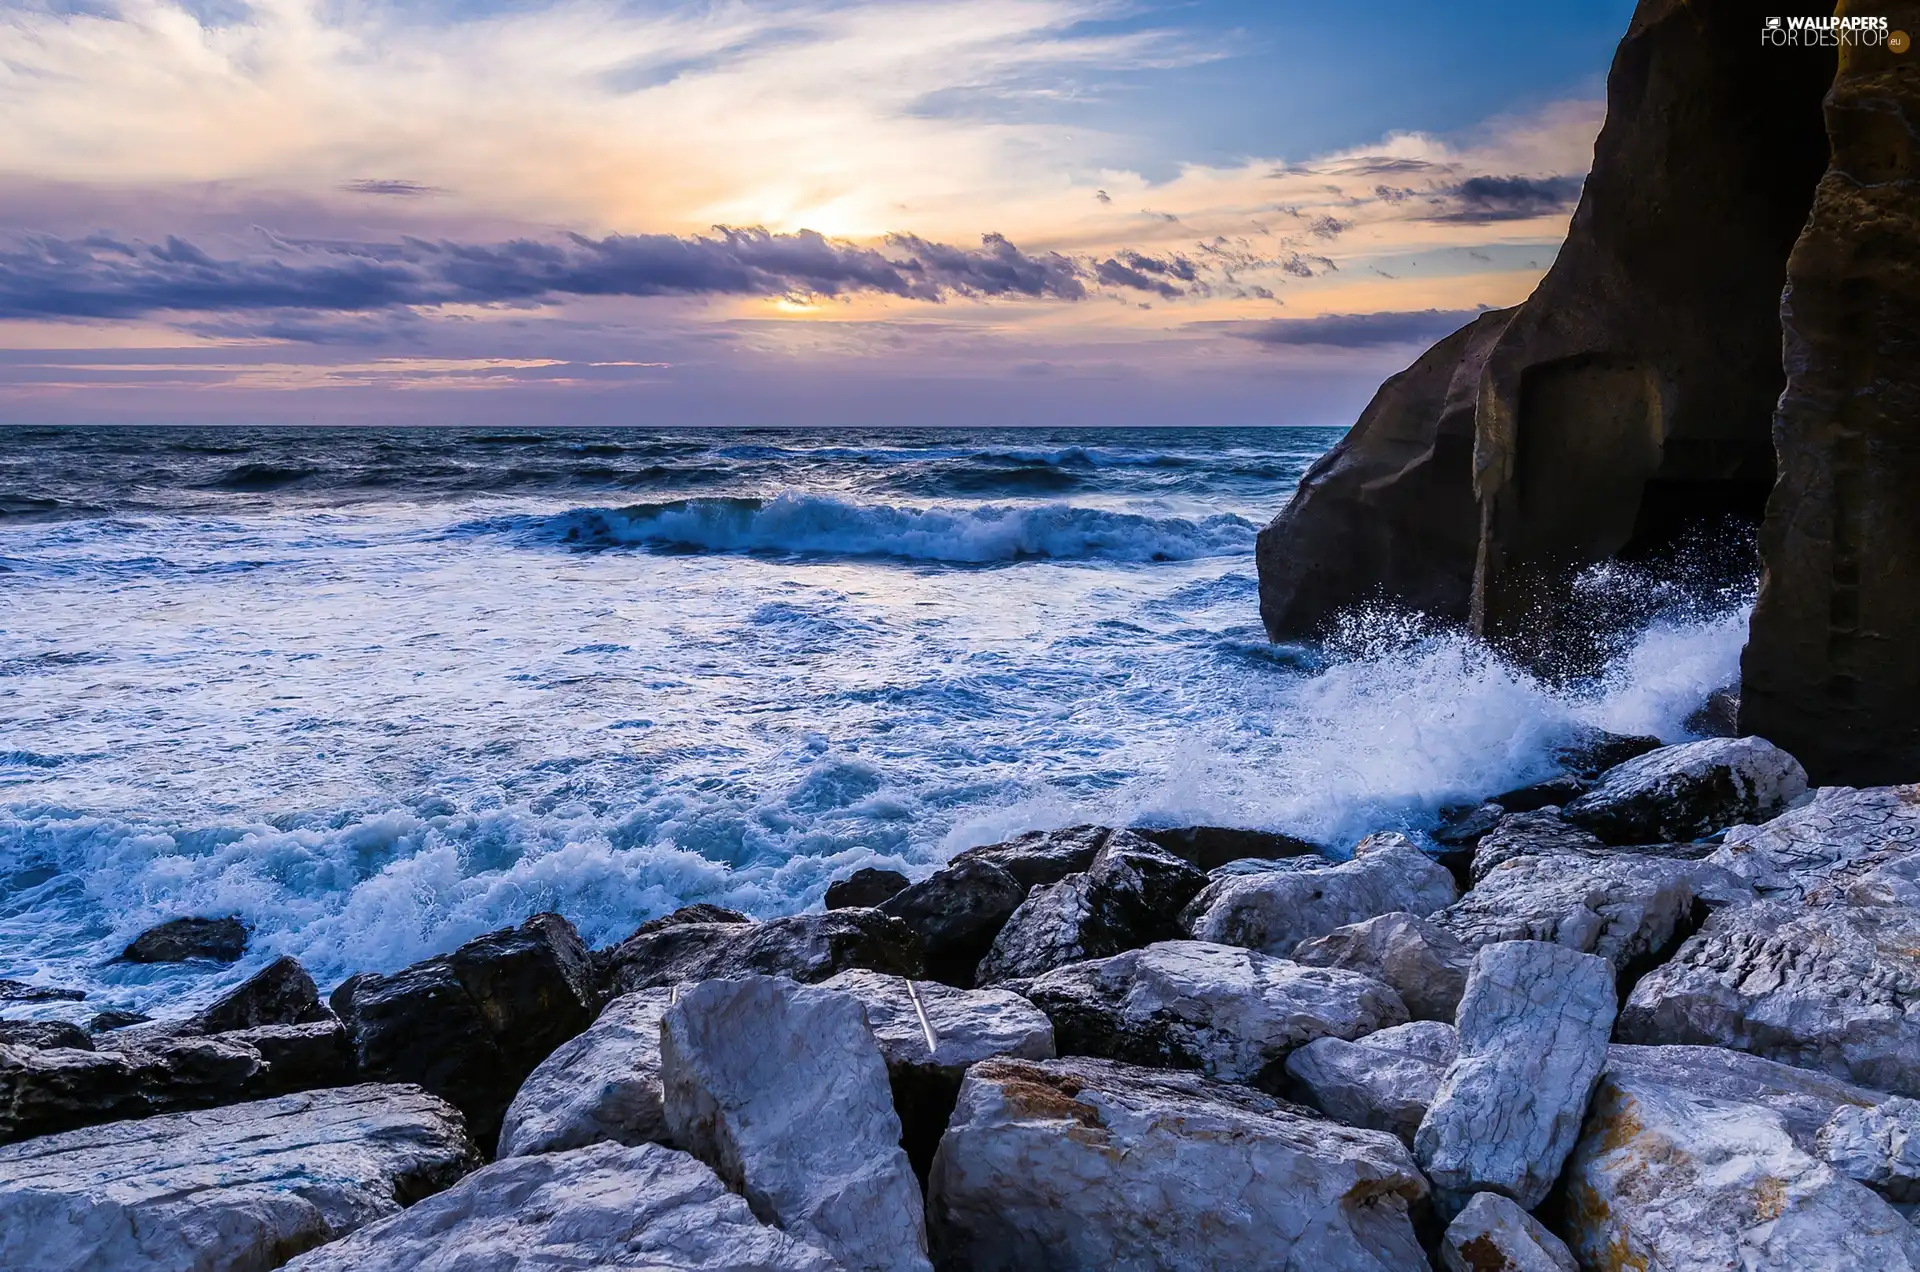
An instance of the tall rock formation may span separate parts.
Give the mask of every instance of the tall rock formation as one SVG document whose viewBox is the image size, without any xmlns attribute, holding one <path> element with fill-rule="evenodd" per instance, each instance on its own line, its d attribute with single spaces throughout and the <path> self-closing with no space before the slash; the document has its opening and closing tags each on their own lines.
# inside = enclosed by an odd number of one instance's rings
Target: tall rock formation
<svg viewBox="0 0 1920 1272">
<path fill-rule="evenodd" d="M 1767 737 L 1799 757 L 1816 782 L 1862 785 L 1911 781 L 1920 776 L 1920 169 L 1920 49 L 1901 54 L 1878 46 L 1845 49 L 1824 111 L 1833 155 L 1788 265 L 1788 285 L 1781 309 L 1787 382 L 1773 425 L 1781 469 L 1762 534 L 1763 582 L 1743 661 L 1740 729 Z M 1840 12 L 1887 15 L 1892 29 L 1920 36 L 1920 3 L 1843 4 Z"/>
</svg>

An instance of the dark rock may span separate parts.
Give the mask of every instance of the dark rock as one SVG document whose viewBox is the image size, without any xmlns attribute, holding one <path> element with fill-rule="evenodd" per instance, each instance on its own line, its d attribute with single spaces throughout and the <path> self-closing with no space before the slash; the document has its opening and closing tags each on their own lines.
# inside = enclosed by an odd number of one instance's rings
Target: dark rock
<svg viewBox="0 0 1920 1272">
<path fill-rule="evenodd" d="M 346 1085 L 353 1081 L 353 1053 L 345 1026 L 329 1015 L 326 1019 L 302 1023 L 276 1023 L 249 1027 L 220 1034 L 219 1039 L 251 1046 L 269 1066 L 265 1080 L 256 1083 L 253 1098 Z"/>
<path fill-rule="evenodd" d="M 813 983 L 854 967 L 912 977 L 924 974 L 924 960 L 918 936 L 901 921 L 874 909 L 846 909 L 745 924 L 688 923 L 639 932 L 597 957 L 610 995 L 710 979 L 757 974 L 786 976 L 803 983 Z"/>
<path fill-rule="evenodd" d="M 1562 775 L 1551 779 L 1492 796 L 1490 801 L 1511 813 L 1527 813 L 1550 807 L 1557 807 L 1577 798 L 1586 791 L 1589 783 L 1571 775 Z"/>
<path fill-rule="evenodd" d="M 1134 833 L 1203 870 L 1210 871 L 1242 859 L 1276 859 L 1319 854 L 1323 851 L 1320 845 L 1280 832 L 1213 826 L 1195 826 L 1173 829 L 1136 829 Z"/>
<path fill-rule="evenodd" d="M 910 882 L 906 876 L 893 870 L 868 867 L 857 870 L 849 877 L 830 884 L 825 895 L 825 908 L 830 909 L 876 907 L 906 888 Z"/>
<path fill-rule="evenodd" d="M 249 1100 L 267 1092 L 268 1067 L 254 1046 L 225 1037 L 155 1035 L 126 1050 L 37 1049 L 0 1046 L 0 1142 L 9 1142 L 100 1123 Z"/>
<path fill-rule="evenodd" d="M 37 986 L 14 980 L 0 979 L 0 1001 L 77 1001 L 85 998 L 86 994 L 82 991 L 57 987 Z"/>
<path fill-rule="evenodd" d="M 89 1022 L 88 1029 L 95 1034 L 120 1029 L 150 1021 L 152 1018 L 141 1013 L 116 1010 L 106 1010 L 94 1015 Z"/>
<path fill-rule="evenodd" d="M 1115 832 L 1107 827 L 1081 825 L 1060 830 L 1030 832 L 1004 842 L 972 848 L 959 853 L 949 863 L 950 867 L 966 861 L 986 860 L 1007 871 L 1025 887 L 1031 888 L 1057 882 L 1068 875 L 1087 870 L 1100 849 Z"/>
<path fill-rule="evenodd" d="M 1476 884 L 1503 862 L 1519 857 L 1604 849 L 1605 845 L 1595 834 L 1566 820 L 1557 808 L 1549 807 L 1528 812 L 1510 814 L 1502 818 L 1494 829 L 1481 837 L 1474 851 L 1471 874 Z"/>
<path fill-rule="evenodd" d="M 1036 976 L 1067 964 L 1112 955 L 1156 941 L 1181 937 L 1180 911 L 1207 883 L 1207 877 L 1194 866 L 1129 832 L 1114 832 L 1084 872 L 1034 890 L 1007 921 L 978 969 L 977 980 L 982 984 Z"/>
<path fill-rule="evenodd" d="M 20 1046 L 34 1048 L 70 1048 L 89 1051 L 94 1049 L 93 1041 L 86 1031 L 71 1023 L 59 1021 L 9 1021 L 0 1021 L 0 1045 Z"/>
<path fill-rule="evenodd" d="M 1794 758 L 1758 737 L 1742 738 L 1711 738 L 1653 751 L 1606 771 L 1592 790 L 1564 806 L 1562 816 L 1616 845 L 1692 839 L 1737 824 L 1763 822 L 1778 814 L 1807 789 L 1807 774 Z"/>
<path fill-rule="evenodd" d="M 648 921 L 640 925 L 630 936 L 636 936 L 674 926 L 685 924 L 744 924 L 754 922 L 750 917 L 740 912 L 706 903 L 695 903 L 675 910 L 666 915 Z"/>
<path fill-rule="evenodd" d="M 330 1012 L 320 1003 L 316 984 L 296 959 L 283 956 L 225 995 L 194 1017 L 193 1023 L 200 1032 L 218 1033 L 267 1025 L 296 1025 L 332 1019 Z"/>
<path fill-rule="evenodd" d="M 1475 397 L 1485 356 L 1516 310 L 1487 312 L 1429 349 L 1411 367 L 1386 381 L 1362 413 L 1354 428 L 1307 472 L 1289 504 L 1257 538 L 1260 611 L 1269 636 L 1275 641 L 1319 637 L 1342 610 L 1383 601 L 1421 611 L 1443 621 L 1464 622 L 1468 619 L 1480 525 L 1473 471 Z"/>
<path fill-rule="evenodd" d="M 1740 735 L 1738 720 L 1740 697 L 1737 686 L 1714 690 L 1708 696 L 1703 706 L 1688 715 L 1682 726 L 1690 733 L 1703 737 L 1736 737 Z"/>
<path fill-rule="evenodd" d="M 168 921 L 146 931 L 129 944 L 120 956 L 125 962 L 144 963 L 182 962 L 192 959 L 232 962 L 240 958 L 247 947 L 248 929 L 237 917 L 209 918 L 188 917 Z"/>
<path fill-rule="evenodd" d="M 540 914 L 521 925 L 474 939 L 450 954 L 420 962 L 390 976 L 368 975 L 354 978 L 335 992 L 334 1001 L 349 1031 L 357 1070 L 366 1081 L 413 1082 L 456 1105 L 467 1115 L 477 1143 L 496 1143 L 502 1115 L 525 1076 L 552 1050 L 590 1024 L 599 1006 L 591 959 L 571 925 L 557 915 Z"/>
<path fill-rule="evenodd" d="M 1739 732 L 1765 736 L 1801 758 L 1816 784 L 1879 785 L 1920 778 L 1920 538 L 1912 505 L 1920 485 L 1920 450 L 1913 431 L 1920 412 L 1920 242 L 1913 132 L 1920 109 L 1920 61 L 1882 45 L 1850 47 L 1824 104 L 1832 158 L 1790 259 L 1781 309 L 1787 379 L 1774 421 L 1780 471 L 1760 543 L 1765 569 L 1743 656 Z M 1905 4 L 1872 11 L 1893 14 L 1893 29 L 1920 18 Z"/>
<path fill-rule="evenodd" d="M 976 858 L 957 861 L 888 900 L 878 908 L 904 923 L 922 938 L 928 977 L 963 989 L 973 986 L 976 968 L 1005 924 L 1030 891 L 1006 870 L 988 860 Z"/>
<path fill-rule="evenodd" d="M 1657 737 L 1646 735 L 1621 735 L 1593 728 L 1583 730 L 1574 738 L 1555 747 L 1552 754 L 1555 761 L 1569 775 L 1590 781 L 1609 769 L 1662 746 L 1662 741 Z"/>
</svg>

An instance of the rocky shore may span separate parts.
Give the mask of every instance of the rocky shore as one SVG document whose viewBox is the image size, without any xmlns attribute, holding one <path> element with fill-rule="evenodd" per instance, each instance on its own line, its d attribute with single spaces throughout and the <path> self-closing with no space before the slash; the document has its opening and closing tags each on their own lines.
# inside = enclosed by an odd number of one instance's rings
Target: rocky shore
<svg viewBox="0 0 1920 1272">
<path fill-rule="evenodd" d="M 1560 779 L 1457 809 L 1433 840 L 1380 832 L 1343 860 L 1281 835 L 1075 827 L 973 849 L 918 882 L 867 871 L 834 892 L 841 908 L 763 922 L 701 905 L 652 921 L 612 948 L 589 951 L 561 915 L 544 914 L 393 974 L 352 976 L 324 1001 L 299 964 L 283 958 L 192 1019 L 109 1027 L 0 1024 L 0 1266 L 24 1269 L 768 1269 L 1671 1268 L 1920 1269 L 1920 1025 L 1920 786 L 1812 789 L 1794 758 L 1754 737 L 1670 745 L 1599 735 L 1570 750 Z M 143 949 L 199 931 L 234 935 L 206 923 L 177 925 Z"/>
</svg>

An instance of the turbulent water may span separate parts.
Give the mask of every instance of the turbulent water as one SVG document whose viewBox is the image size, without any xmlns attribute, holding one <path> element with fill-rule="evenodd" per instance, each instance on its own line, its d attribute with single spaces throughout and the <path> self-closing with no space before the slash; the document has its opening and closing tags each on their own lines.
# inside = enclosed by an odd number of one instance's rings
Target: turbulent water
<svg viewBox="0 0 1920 1272">
<path fill-rule="evenodd" d="M 1280 828 L 1340 846 L 1383 826 L 1429 827 L 1440 806 L 1545 775 L 1545 750 L 1582 722 L 1674 738 L 1707 691 L 1734 678 L 1744 612 L 1675 612 L 1653 623 L 1599 683 L 1553 692 L 1467 642 L 1401 617 L 1361 620 L 1324 650 L 1268 645 L 1257 626 L 1252 540 L 1339 430 L 969 431 L 273 430 L 213 429 L 0 431 L 0 977 L 87 989 L 88 1001 L 19 1011 L 80 1018 L 105 1006 L 176 1012 L 281 954 L 298 955 L 326 987 L 354 970 L 394 968 L 545 908 L 561 911 L 599 944 L 676 905 L 702 899 L 767 915 L 814 907 L 831 879 L 867 863 L 923 873 L 963 846 L 1072 821 Z M 242 915 L 256 933 L 248 959 L 228 970 L 118 965 L 111 956 L 145 925 L 185 913 Z"/>
</svg>

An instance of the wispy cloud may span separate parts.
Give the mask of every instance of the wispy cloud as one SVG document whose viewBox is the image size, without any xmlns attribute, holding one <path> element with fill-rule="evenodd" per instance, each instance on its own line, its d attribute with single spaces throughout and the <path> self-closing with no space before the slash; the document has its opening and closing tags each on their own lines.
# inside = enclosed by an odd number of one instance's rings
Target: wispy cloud
<svg viewBox="0 0 1920 1272">
<path fill-rule="evenodd" d="M 1217 331 L 1242 339 L 1273 346 L 1322 346 L 1344 348 L 1370 348 L 1393 345 L 1430 343 L 1470 322 L 1481 310 L 1446 310 L 1431 309 L 1416 311 L 1386 311 L 1352 314 L 1327 314 L 1309 318 L 1193 323 L 1190 327 Z"/>
</svg>

